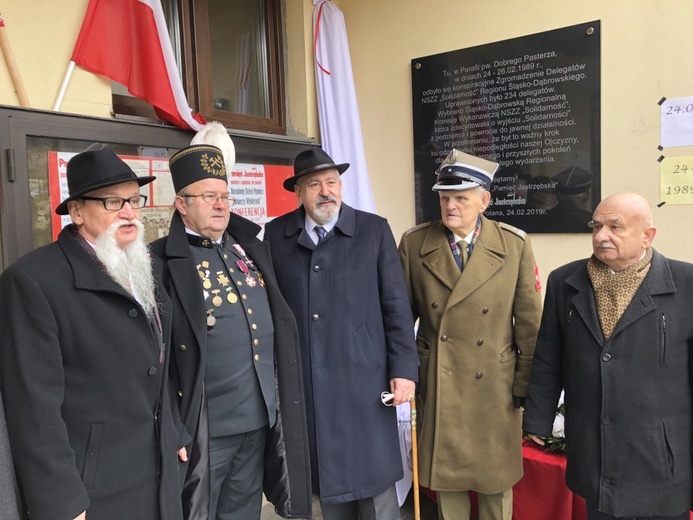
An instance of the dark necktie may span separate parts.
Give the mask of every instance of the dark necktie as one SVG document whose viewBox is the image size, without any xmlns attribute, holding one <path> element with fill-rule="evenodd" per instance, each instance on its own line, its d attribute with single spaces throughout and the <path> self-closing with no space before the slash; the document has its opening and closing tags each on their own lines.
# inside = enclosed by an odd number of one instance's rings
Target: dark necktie
<svg viewBox="0 0 693 520">
<path fill-rule="evenodd" d="M 320 226 L 316 226 L 315 225 L 314 230 L 318 236 L 318 243 L 322 241 L 325 237 L 327 233 L 327 232 L 324 227 Z"/>
</svg>

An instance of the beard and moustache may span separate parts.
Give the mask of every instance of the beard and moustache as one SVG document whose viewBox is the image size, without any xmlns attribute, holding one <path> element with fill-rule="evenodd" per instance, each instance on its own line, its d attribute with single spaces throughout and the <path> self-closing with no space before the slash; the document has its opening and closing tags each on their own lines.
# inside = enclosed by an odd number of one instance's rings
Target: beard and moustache
<svg viewBox="0 0 693 520">
<path fill-rule="evenodd" d="M 323 225 L 333 220 L 337 215 L 340 209 L 338 200 L 334 196 L 330 195 L 325 196 L 319 195 L 316 200 L 313 210 L 313 217 L 316 223 L 320 225 Z M 333 202 L 335 203 L 324 206 L 320 204 L 329 201 Z"/>
<path fill-rule="evenodd" d="M 147 245 L 144 239 L 144 227 L 139 220 L 118 220 L 96 239 L 94 247 L 97 258 L 103 263 L 107 272 L 115 281 L 140 302 L 149 319 L 153 319 L 156 305 L 156 287 L 152 271 L 151 261 Z M 138 231 L 137 238 L 132 242 L 123 248 L 119 247 L 115 237 L 118 227 L 129 224 L 135 225 Z"/>
</svg>

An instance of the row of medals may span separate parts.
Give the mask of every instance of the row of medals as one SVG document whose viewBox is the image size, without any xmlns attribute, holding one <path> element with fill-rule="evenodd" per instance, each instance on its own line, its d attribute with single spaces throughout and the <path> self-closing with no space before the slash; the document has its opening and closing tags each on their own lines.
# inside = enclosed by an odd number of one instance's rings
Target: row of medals
<svg viewBox="0 0 693 520">
<path fill-rule="evenodd" d="M 208 292 L 214 295 L 212 299 L 212 304 L 216 307 L 220 307 L 224 301 L 219 294 L 221 289 L 209 291 L 212 287 L 212 283 L 210 279 L 209 262 L 204 261 L 196 266 L 198 274 L 202 282 L 205 300 L 208 298 Z M 265 287 L 265 283 L 261 273 L 257 269 L 256 274 L 258 278 L 257 282 L 252 276 L 247 262 L 243 260 L 237 260 L 236 264 L 245 275 L 246 283 L 250 288 L 259 283 L 261 287 Z M 238 301 L 238 297 L 233 291 L 229 279 L 223 271 L 217 271 L 217 281 L 227 292 L 226 299 L 230 304 L 234 304 Z M 216 322 L 216 318 L 212 314 L 215 309 L 207 309 L 207 327 L 213 327 Z"/>
</svg>

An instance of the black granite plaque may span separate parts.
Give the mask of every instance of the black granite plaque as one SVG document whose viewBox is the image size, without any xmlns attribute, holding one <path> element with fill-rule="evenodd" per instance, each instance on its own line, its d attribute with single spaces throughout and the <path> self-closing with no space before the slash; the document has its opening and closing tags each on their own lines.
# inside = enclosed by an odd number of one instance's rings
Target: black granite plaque
<svg viewBox="0 0 693 520">
<path fill-rule="evenodd" d="M 600 197 L 600 21 L 593 22 L 411 60 L 412 82 L 417 223 L 440 219 L 438 195 L 430 190 L 435 182 L 434 172 L 452 148 L 500 163 L 491 191 L 491 204 L 485 214 L 490 218 L 509 223 L 530 232 L 590 232 L 587 223 Z"/>
</svg>

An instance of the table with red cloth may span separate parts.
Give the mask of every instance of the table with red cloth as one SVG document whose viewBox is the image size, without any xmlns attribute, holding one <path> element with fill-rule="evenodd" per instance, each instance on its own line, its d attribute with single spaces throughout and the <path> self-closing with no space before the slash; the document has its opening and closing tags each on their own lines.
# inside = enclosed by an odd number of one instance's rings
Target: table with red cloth
<svg viewBox="0 0 693 520">
<path fill-rule="evenodd" d="M 585 500 L 568 489 L 565 483 L 566 459 L 563 452 L 547 452 L 530 441 L 524 441 L 522 447 L 524 474 L 522 478 L 513 488 L 513 520 L 587 520 Z M 478 518 L 478 507 L 476 495 L 471 492 L 472 510 L 472 519 Z M 436 496 L 435 492 L 422 487 L 422 491 L 435 500 Z M 693 511 L 689 517 L 693 520 Z"/>
</svg>

